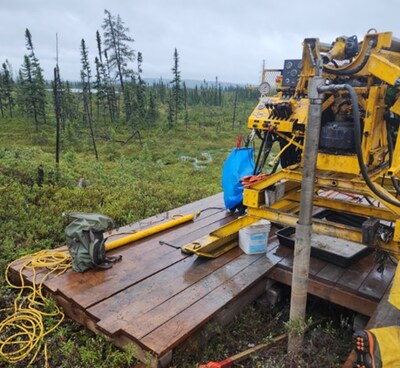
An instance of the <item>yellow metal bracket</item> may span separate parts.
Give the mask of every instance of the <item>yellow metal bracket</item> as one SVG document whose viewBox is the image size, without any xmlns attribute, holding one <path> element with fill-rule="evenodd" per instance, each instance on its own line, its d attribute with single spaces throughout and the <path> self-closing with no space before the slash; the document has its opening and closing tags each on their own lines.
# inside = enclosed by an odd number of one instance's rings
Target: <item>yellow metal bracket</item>
<svg viewBox="0 0 400 368">
<path fill-rule="evenodd" d="M 205 236 L 184 246 L 181 248 L 182 252 L 210 258 L 216 258 L 232 249 L 238 245 L 238 231 L 243 228 L 252 224 L 260 220 L 260 217 L 245 215 L 225 225 Z"/>
</svg>

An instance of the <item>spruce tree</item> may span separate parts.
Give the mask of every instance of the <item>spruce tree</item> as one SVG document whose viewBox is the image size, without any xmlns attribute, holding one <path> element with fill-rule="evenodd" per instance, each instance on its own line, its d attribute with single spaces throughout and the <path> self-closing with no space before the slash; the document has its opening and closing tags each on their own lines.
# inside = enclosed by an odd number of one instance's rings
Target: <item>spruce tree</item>
<svg viewBox="0 0 400 368">
<path fill-rule="evenodd" d="M 116 103 L 114 103 L 114 97 L 111 84 L 110 73 L 110 69 L 108 56 L 105 50 L 104 54 L 107 65 L 103 62 L 103 54 L 101 37 L 99 32 L 97 29 L 96 34 L 96 39 L 98 55 L 95 59 L 96 71 L 96 83 L 95 87 L 97 90 L 97 96 L 98 110 L 101 104 L 102 105 L 103 111 L 108 110 L 109 117 L 112 123 L 115 119 L 115 109 Z M 105 119 L 105 113 L 104 116 Z"/>
<path fill-rule="evenodd" d="M 135 57 L 135 51 L 131 48 L 130 43 L 134 42 L 133 38 L 129 36 L 129 28 L 125 27 L 120 15 L 114 16 L 108 10 L 104 10 L 105 16 L 102 27 L 104 31 L 104 39 L 105 51 L 108 52 L 110 65 L 112 69 L 116 69 L 116 76 L 120 84 L 122 93 L 124 90 L 124 79 L 130 76 L 132 72 L 128 67 L 128 63 L 134 61 Z"/>
<path fill-rule="evenodd" d="M 169 91 L 168 96 L 168 107 L 167 124 L 169 129 L 172 129 L 174 125 L 174 119 L 173 104 L 173 100 L 171 91 Z"/>
<path fill-rule="evenodd" d="M 81 64 L 82 62 L 81 75 L 82 89 L 84 108 L 84 114 L 85 118 L 89 125 L 93 148 L 96 159 L 97 160 L 99 159 L 94 134 L 93 120 L 92 111 L 92 104 L 91 81 L 91 68 L 90 68 L 88 52 L 84 38 L 81 41 Z"/>
<path fill-rule="evenodd" d="M 164 104 L 166 100 L 167 90 L 166 91 L 166 86 L 163 81 L 162 77 L 161 77 L 158 84 L 157 85 L 157 96 L 159 100 L 162 104 Z"/>
<path fill-rule="evenodd" d="M 125 88 L 124 90 L 123 97 L 125 112 L 125 119 L 126 123 L 131 123 L 133 132 L 136 128 L 135 118 L 133 114 L 136 109 L 136 91 L 137 85 L 135 76 L 132 73 L 131 77 L 130 82 L 125 84 Z"/>
<path fill-rule="evenodd" d="M 217 106 L 219 105 L 218 98 L 218 77 L 216 77 L 215 81 L 215 85 L 213 89 L 213 105 Z"/>
<path fill-rule="evenodd" d="M 4 111 L 6 109 L 5 104 L 5 96 L 4 91 L 3 78 L 1 74 L 0 75 L 0 113 L 2 118 L 6 117 L 5 116 Z"/>
<path fill-rule="evenodd" d="M 65 121 L 68 120 L 72 121 L 78 119 L 78 111 L 79 111 L 77 94 L 72 92 L 70 82 L 67 81 L 63 83 L 62 82 L 61 104 L 62 128 L 64 131 L 65 127 Z"/>
<path fill-rule="evenodd" d="M 53 93 L 53 97 L 54 109 L 56 120 L 56 155 L 55 159 L 56 165 L 56 182 L 59 178 L 59 172 L 60 150 L 60 128 L 62 119 L 61 116 L 62 109 L 61 108 L 61 95 L 62 89 L 58 63 L 54 69 Z"/>
<path fill-rule="evenodd" d="M 1 113 L 3 117 L 6 109 L 9 117 L 13 118 L 13 110 L 15 105 L 14 96 L 13 98 L 14 82 L 12 77 L 11 66 L 7 59 L 2 65 L 2 70 L 0 73 L 0 97 Z"/>
<path fill-rule="evenodd" d="M 19 85 L 17 99 L 25 114 L 33 119 L 37 130 L 39 129 L 40 124 L 46 122 L 46 98 L 45 83 L 43 75 L 43 71 L 37 58 L 34 49 L 32 41 L 32 37 L 28 28 L 25 32 L 26 46 L 29 54 L 24 55 L 24 61 L 19 72 Z"/>
<path fill-rule="evenodd" d="M 109 105 L 110 115 L 112 111 L 113 118 L 110 120 L 114 121 L 114 118 L 117 119 L 119 118 L 119 94 L 116 93 L 114 85 L 111 80 L 111 66 L 107 51 L 105 49 L 103 53 L 104 55 L 105 61 L 106 62 L 102 64 L 105 65 L 104 72 L 105 78 L 107 85 L 107 94 Z"/>
<path fill-rule="evenodd" d="M 95 78 L 94 87 L 96 91 L 96 113 L 97 121 L 99 121 L 100 113 L 101 106 L 104 112 L 105 91 L 102 75 L 101 70 L 102 67 L 99 59 L 96 55 L 95 60 L 95 65 L 96 71 Z"/>
<path fill-rule="evenodd" d="M 97 29 L 96 34 L 96 41 L 98 52 L 98 56 L 101 64 L 103 62 L 102 57 L 102 46 L 101 37 L 99 32 Z"/>
<path fill-rule="evenodd" d="M 30 99 L 32 103 L 33 115 L 37 129 L 39 124 L 46 121 L 46 87 L 43 75 L 43 70 L 40 65 L 39 61 L 35 53 L 31 34 L 28 28 L 25 31 L 26 46 L 28 51 L 28 56 L 30 67 L 27 66 L 26 60 L 24 60 L 24 63 L 27 68 L 30 68 L 29 74 L 30 74 L 27 80 L 29 84 L 28 88 L 30 91 Z"/>
<path fill-rule="evenodd" d="M 193 104 L 197 104 L 196 105 L 200 103 L 200 97 L 198 88 L 197 84 L 196 84 L 193 94 Z"/>
<path fill-rule="evenodd" d="M 25 114 L 26 115 L 33 118 L 38 131 L 39 126 L 38 111 L 34 94 L 34 86 L 33 77 L 32 64 L 30 59 L 28 55 L 24 55 L 24 61 L 22 66 L 20 70 L 19 77 L 20 86 L 19 91 L 19 97 L 18 99 L 22 107 Z"/>
<path fill-rule="evenodd" d="M 235 126 L 236 120 L 236 114 L 238 98 L 239 87 L 237 86 L 235 91 L 233 105 L 233 109 L 232 124 L 232 128 L 236 127 Z"/>
<path fill-rule="evenodd" d="M 183 91 L 184 109 L 184 114 L 185 112 L 184 119 L 186 131 L 188 128 L 188 117 L 187 100 L 187 90 L 185 82 L 183 82 Z"/>
<path fill-rule="evenodd" d="M 148 125 L 155 125 L 158 115 L 157 107 L 156 103 L 156 99 L 153 92 L 151 91 L 150 90 L 149 97 L 149 101 L 147 115 L 147 119 Z"/>
<path fill-rule="evenodd" d="M 181 79 L 180 75 L 179 66 L 179 57 L 176 47 L 173 54 L 174 61 L 173 68 L 171 69 L 173 74 L 173 78 L 171 82 L 172 87 L 171 94 L 171 105 L 174 121 L 176 125 L 178 120 L 178 115 L 181 109 L 182 101 Z"/>
<path fill-rule="evenodd" d="M 142 64 L 143 60 L 141 52 L 138 52 L 137 59 L 137 72 L 138 80 L 136 88 L 137 115 L 138 119 L 140 123 L 144 122 L 146 118 L 146 84 L 142 78 Z"/>
</svg>

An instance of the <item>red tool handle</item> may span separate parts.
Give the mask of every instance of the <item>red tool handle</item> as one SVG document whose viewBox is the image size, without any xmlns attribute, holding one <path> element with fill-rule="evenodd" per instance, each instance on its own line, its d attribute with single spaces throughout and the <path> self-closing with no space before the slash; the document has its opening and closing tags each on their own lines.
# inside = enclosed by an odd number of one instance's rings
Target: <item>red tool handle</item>
<svg viewBox="0 0 400 368">
<path fill-rule="evenodd" d="M 242 140 L 242 136 L 240 135 L 238 135 L 237 140 L 237 148 L 240 149 L 241 147 Z"/>
<path fill-rule="evenodd" d="M 228 358 L 224 360 L 219 362 L 210 362 L 206 364 L 203 364 L 199 365 L 199 368 L 231 368 L 234 362 L 234 361 Z"/>
</svg>

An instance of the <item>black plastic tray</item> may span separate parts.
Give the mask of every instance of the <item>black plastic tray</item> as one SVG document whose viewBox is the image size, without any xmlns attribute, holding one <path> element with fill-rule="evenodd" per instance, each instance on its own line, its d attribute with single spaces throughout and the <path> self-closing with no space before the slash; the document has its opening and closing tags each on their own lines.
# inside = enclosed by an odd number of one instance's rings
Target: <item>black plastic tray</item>
<svg viewBox="0 0 400 368">
<path fill-rule="evenodd" d="M 372 248 L 360 245 L 360 250 L 355 252 L 352 256 L 348 257 L 336 252 L 329 251 L 311 246 L 311 256 L 321 259 L 333 264 L 343 267 L 347 267 L 353 264 L 365 256 L 371 253 Z M 365 217 L 345 214 L 329 210 L 324 210 L 314 216 L 314 218 L 323 219 L 359 228 L 361 228 L 362 224 L 367 218 Z M 294 242 L 293 235 L 295 232 L 295 228 L 291 227 L 286 227 L 276 232 L 280 244 L 294 249 Z"/>
</svg>

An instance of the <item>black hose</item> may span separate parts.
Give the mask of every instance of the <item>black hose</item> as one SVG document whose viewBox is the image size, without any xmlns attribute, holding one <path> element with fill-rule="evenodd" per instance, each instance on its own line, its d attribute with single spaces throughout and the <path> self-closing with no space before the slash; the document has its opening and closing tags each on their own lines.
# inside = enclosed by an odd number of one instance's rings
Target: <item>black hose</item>
<svg viewBox="0 0 400 368">
<path fill-rule="evenodd" d="M 257 156 L 256 163 L 254 168 L 253 175 L 258 175 L 259 173 L 259 164 L 262 152 L 264 152 L 267 142 L 267 141 L 269 137 L 270 131 L 268 131 L 270 130 L 266 131 L 262 140 L 262 143 L 259 149 L 258 155 Z"/>
<path fill-rule="evenodd" d="M 375 206 L 375 204 L 366 196 L 364 196 L 364 198 L 371 206 Z"/>
<path fill-rule="evenodd" d="M 383 200 L 395 206 L 400 207 L 400 202 L 392 199 L 385 194 L 379 191 L 375 186 L 368 174 L 367 169 L 363 160 L 362 153 L 361 144 L 362 140 L 361 135 L 361 130 L 360 115 L 358 105 L 358 100 L 357 95 L 353 87 L 347 84 L 343 84 L 337 85 L 322 86 L 318 88 L 319 92 L 323 92 L 335 90 L 344 90 L 348 91 L 352 102 L 352 112 L 354 123 L 354 132 L 356 152 L 359 165 L 362 176 L 370 190 L 377 196 Z"/>
<path fill-rule="evenodd" d="M 389 165 L 391 166 L 393 158 L 393 154 L 394 148 L 393 141 L 389 127 L 389 123 L 388 122 L 386 123 L 387 133 L 388 144 L 389 158 Z M 394 187 L 397 193 L 397 195 L 400 195 L 400 186 L 395 177 L 393 176 L 391 176 L 391 180 Z"/>
<path fill-rule="evenodd" d="M 336 67 L 334 68 L 339 68 L 339 66 L 335 60 L 333 59 L 329 62 L 333 62 L 331 63 Z"/>
<path fill-rule="evenodd" d="M 276 171 L 280 163 L 280 159 L 276 160 L 276 161 L 270 173 L 268 174 L 270 175 L 274 174 Z"/>
<path fill-rule="evenodd" d="M 274 142 L 271 132 L 267 138 L 267 141 L 264 149 L 263 156 L 261 163 L 259 167 L 259 174 L 262 171 L 268 158 L 272 148 L 272 146 Z M 270 141 L 270 142 L 268 141 L 269 139 Z"/>
<path fill-rule="evenodd" d="M 358 105 L 358 99 L 355 90 L 349 85 L 345 84 L 344 87 L 349 92 L 352 102 L 352 110 L 354 122 L 355 130 L 355 143 L 357 156 L 362 176 L 366 183 L 373 193 L 383 200 L 395 206 L 400 207 L 400 202 L 395 200 L 394 200 L 378 190 L 370 178 L 368 174 L 367 169 L 363 160 L 362 154 L 361 143 L 361 130 L 360 117 Z"/>
<path fill-rule="evenodd" d="M 266 141 L 266 133 L 263 138 L 262 136 L 262 140 L 258 153 L 255 165 L 253 172 L 253 175 L 256 175 L 259 163 L 261 156 L 262 151 Z"/>
<path fill-rule="evenodd" d="M 374 38 L 369 41 L 369 43 L 368 48 L 364 57 L 360 65 L 353 69 L 345 70 L 337 70 L 329 68 L 325 66 L 323 66 L 323 71 L 327 73 L 339 76 L 347 76 L 355 74 L 362 70 L 364 68 L 368 61 L 371 53 L 372 47 L 374 47 L 376 43 Z"/>
</svg>

